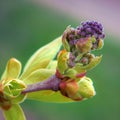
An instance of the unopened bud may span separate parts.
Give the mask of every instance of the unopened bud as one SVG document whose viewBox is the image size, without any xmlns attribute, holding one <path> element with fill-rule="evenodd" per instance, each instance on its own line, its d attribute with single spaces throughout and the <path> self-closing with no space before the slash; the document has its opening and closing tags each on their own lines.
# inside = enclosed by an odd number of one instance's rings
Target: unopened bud
<svg viewBox="0 0 120 120">
<path fill-rule="evenodd" d="M 104 30 L 102 24 L 99 23 L 95 21 L 88 21 L 86 22 L 81 23 L 81 25 L 76 28 L 73 28 L 70 26 L 67 27 L 63 34 L 62 40 L 64 48 L 69 52 L 75 53 L 77 51 L 75 50 L 79 50 L 77 52 L 83 53 L 87 52 L 86 53 L 90 51 L 91 50 L 95 50 L 101 48 L 102 45 L 103 47 L 103 42 L 105 41 L 99 41 L 102 40 L 106 37 L 105 36 Z M 88 42 L 87 40 L 88 38 Z"/>
<path fill-rule="evenodd" d="M 80 53 L 86 53 L 90 51 L 92 47 L 92 42 L 90 37 L 88 38 L 82 38 L 77 41 L 76 46 L 76 47 Z"/>
<path fill-rule="evenodd" d="M 83 78 L 78 81 L 78 82 L 75 80 L 69 79 L 66 81 L 62 81 L 60 84 L 60 90 L 63 95 L 72 99 L 76 101 L 78 101 L 88 98 L 93 97 L 95 94 L 95 90 L 91 79 L 86 77 L 83 77 Z"/>
<path fill-rule="evenodd" d="M 76 81 L 74 80 L 67 80 L 69 81 L 64 81 L 60 83 L 60 90 L 62 94 L 63 95 L 67 97 L 73 99 L 71 100 L 79 101 L 83 99 L 81 95 L 78 93 L 77 93 L 79 89 L 79 87 Z"/>
<path fill-rule="evenodd" d="M 94 88 L 93 83 L 91 79 L 87 77 L 83 77 L 78 83 L 79 87 L 78 93 L 79 92 L 83 98 L 88 98 L 93 97 L 96 93 Z"/>
</svg>

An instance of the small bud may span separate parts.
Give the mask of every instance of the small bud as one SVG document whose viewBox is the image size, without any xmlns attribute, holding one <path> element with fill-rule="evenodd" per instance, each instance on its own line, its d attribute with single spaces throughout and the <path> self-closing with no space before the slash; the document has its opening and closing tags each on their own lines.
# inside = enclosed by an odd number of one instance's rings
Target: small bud
<svg viewBox="0 0 120 120">
<path fill-rule="evenodd" d="M 4 83 L 4 92 L 8 98 L 15 98 L 19 96 L 22 90 L 23 91 L 26 87 L 26 86 L 24 82 L 20 80 L 16 79 L 12 79 L 7 81 Z"/>
<path fill-rule="evenodd" d="M 19 102 L 23 101 L 26 96 L 27 95 L 22 95 L 21 93 L 26 87 L 25 83 L 23 81 L 16 79 L 12 79 L 10 80 L 6 80 L 3 84 L 3 94 L 5 99 L 7 99 L 5 100 L 4 101 L 4 105 L 10 103 L 9 102 L 12 104 L 21 103 Z M 7 100 L 7 102 L 6 104 L 6 100 Z"/>
<path fill-rule="evenodd" d="M 71 68 L 75 66 L 75 59 L 76 59 L 74 55 L 71 53 L 69 55 L 68 66 Z"/>
<path fill-rule="evenodd" d="M 91 79 L 87 77 L 83 77 L 78 83 L 79 87 L 79 90 L 78 90 L 82 97 L 84 98 L 88 98 L 93 97 L 96 93 L 94 88 L 93 83 Z"/>
<path fill-rule="evenodd" d="M 86 57 L 82 57 L 80 61 L 83 65 L 85 65 L 89 64 L 89 59 Z"/>
<path fill-rule="evenodd" d="M 79 26 L 80 31 L 81 30 L 81 34 L 82 34 L 83 30 L 85 33 L 84 37 L 88 36 L 88 35 L 92 37 L 92 36 L 95 36 L 96 39 L 98 39 L 99 38 L 100 39 L 101 38 L 101 39 L 104 39 L 105 35 L 104 35 L 104 30 L 103 30 L 103 27 L 102 24 L 95 21 L 86 21 L 86 22 L 83 22 L 81 23 L 81 26 Z M 82 36 L 82 35 L 81 35 Z"/>
<path fill-rule="evenodd" d="M 88 63 L 92 62 L 90 61 L 96 57 L 92 54 L 89 53 L 85 54 L 84 54 L 80 60 L 80 64 L 81 62 L 84 66 L 90 64 Z"/>
<path fill-rule="evenodd" d="M 79 87 L 76 81 L 74 80 L 67 80 L 69 81 L 64 81 L 60 83 L 60 90 L 62 94 L 63 95 L 72 99 L 72 100 L 79 101 L 83 99 L 81 95 L 78 93 L 77 93 L 79 89 Z"/>
<path fill-rule="evenodd" d="M 88 38 L 81 38 L 77 41 L 76 46 L 76 47 L 80 53 L 86 53 L 90 51 L 92 47 L 92 42 L 90 37 Z"/>
<path fill-rule="evenodd" d="M 78 82 L 75 80 L 69 79 L 69 77 L 67 81 L 62 81 L 60 84 L 60 90 L 63 95 L 72 99 L 76 101 L 80 101 L 87 98 L 93 97 L 95 94 L 95 90 L 91 79 L 86 77 L 83 77 L 83 78 L 78 81 Z"/>
<path fill-rule="evenodd" d="M 77 74 L 79 73 L 75 70 L 76 69 L 71 68 L 67 70 L 66 70 L 64 74 L 64 76 L 69 77 L 73 79 L 75 79 Z"/>
</svg>

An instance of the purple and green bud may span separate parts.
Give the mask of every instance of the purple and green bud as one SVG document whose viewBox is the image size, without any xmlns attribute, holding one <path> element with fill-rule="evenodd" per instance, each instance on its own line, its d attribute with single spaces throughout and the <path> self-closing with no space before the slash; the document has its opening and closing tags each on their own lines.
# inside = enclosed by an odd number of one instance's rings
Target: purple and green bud
<svg viewBox="0 0 120 120">
<path fill-rule="evenodd" d="M 94 50 L 100 49 L 103 47 L 104 43 L 103 38 L 104 40 L 105 35 L 104 33 L 103 26 L 99 23 L 95 21 L 89 21 L 81 23 L 81 25 L 76 28 L 74 28 L 70 26 L 67 27 L 63 34 L 62 38 L 62 42 L 65 50 L 61 52 L 60 53 L 58 56 L 58 62 L 57 69 L 61 75 L 66 76 L 64 77 L 69 77 L 73 79 L 76 79 L 76 76 L 78 76 L 87 72 L 87 70 L 91 69 L 96 66 L 96 65 L 100 63 L 102 56 L 95 56 L 95 55 L 91 53 L 93 49 Z"/>
<path fill-rule="evenodd" d="M 89 21 L 81 23 L 81 25 L 76 28 L 74 28 L 70 26 L 67 27 L 63 34 L 62 40 L 64 48 L 68 51 L 74 53 L 72 54 L 77 54 L 81 53 L 90 52 L 92 50 L 98 49 L 103 48 L 101 47 L 105 44 L 104 43 L 103 39 L 105 38 L 105 34 L 103 28 L 103 26 L 99 23 L 95 21 Z"/>
<path fill-rule="evenodd" d="M 57 71 L 59 72 L 59 76 L 62 76 L 62 78 L 64 77 L 68 77 L 74 79 L 80 78 L 77 76 L 81 76 L 81 74 L 84 74 L 89 70 L 93 68 L 98 64 L 99 64 L 102 58 L 102 56 L 94 56 L 94 54 L 88 53 L 81 55 L 83 56 L 79 55 L 76 58 L 72 53 L 65 51 L 67 50 L 62 50 L 58 55 Z"/>
<path fill-rule="evenodd" d="M 79 30 L 79 35 L 80 33 L 81 37 L 90 37 L 94 36 L 97 40 L 100 39 L 104 39 L 105 37 L 105 36 L 102 24 L 95 21 L 85 21 L 87 22 L 82 22 L 80 26 L 76 28 Z"/>
<path fill-rule="evenodd" d="M 58 55 L 58 60 L 56 73 L 59 78 L 62 77 L 60 78 L 68 77 L 73 79 L 78 78 L 78 74 L 82 74 L 87 71 L 86 70 L 82 70 L 80 71 L 79 69 L 79 72 L 76 68 L 75 70 L 76 62 L 75 61 L 76 57 L 75 59 L 74 57 L 71 53 L 66 51 L 67 50 L 62 50 Z"/>
<path fill-rule="evenodd" d="M 78 39 L 76 43 L 76 47 L 78 52 L 83 54 L 89 52 L 91 50 L 92 46 L 92 41 L 90 37 L 88 38 L 82 38 Z"/>
</svg>

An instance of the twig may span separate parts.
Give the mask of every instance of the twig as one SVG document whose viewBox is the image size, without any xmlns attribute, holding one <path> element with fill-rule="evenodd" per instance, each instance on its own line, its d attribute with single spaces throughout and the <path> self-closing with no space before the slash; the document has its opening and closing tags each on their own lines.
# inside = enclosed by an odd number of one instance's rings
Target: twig
<svg viewBox="0 0 120 120">
<path fill-rule="evenodd" d="M 60 79 L 55 76 L 57 75 L 54 75 L 52 76 L 46 80 L 44 81 L 33 84 L 28 85 L 26 89 L 23 91 L 22 90 L 22 94 L 26 94 L 26 93 L 38 91 L 43 90 L 49 90 L 58 91 L 59 89 L 59 85 L 61 80 Z"/>
</svg>

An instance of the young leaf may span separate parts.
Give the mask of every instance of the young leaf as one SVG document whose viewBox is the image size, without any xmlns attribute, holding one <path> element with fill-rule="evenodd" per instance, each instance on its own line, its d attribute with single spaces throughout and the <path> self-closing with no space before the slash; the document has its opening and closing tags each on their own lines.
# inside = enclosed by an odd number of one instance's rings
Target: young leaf
<svg viewBox="0 0 120 120">
<path fill-rule="evenodd" d="M 26 86 L 24 82 L 20 80 L 16 79 L 11 79 L 13 80 L 10 80 L 5 84 L 4 89 L 5 94 L 7 94 L 7 96 L 12 97 L 10 98 L 15 97 L 16 97 L 20 95 L 21 91 L 26 88 Z"/>
<path fill-rule="evenodd" d="M 8 110 L 4 110 L 4 114 L 5 120 L 26 120 L 26 119 L 23 112 L 21 108 L 18 104 L 16 104 L 12 105 L 12 107 Z"/>
<path fill-rule="evenodd" d="M 58 57 L 58 62 L 57 66 L 59 71 L 60 71 L 61 75 L 62 73 L 63 75 L 66 70 L 67 68 L 68 70 L 68 64 L 67 64 L 69 57 L 69 53 L 65 50 L 63 50 L 59 52 Z"/>
<path fill-rule="evenodd" d="M 36 70 L 42 68 L 46 68 L 50 62 L 56 55 L 60 48 L 62 44 L 62 41 L 60 36 L 59 38 L 57 38 L 53 41 L 39 49 L 38 49 L 28 61 L 23 71 L 23 73 L 21 77 L 21 79 L 24 79 L 27 75 Z"/>
<path fill-rule="evenodd" d="M 5 70 L 3 74 L 1 79 L 6 79 L 17 78 L 19 75 L 21 71 L 21 64 L 17 59 L 13 58 L 11 58 L 8 62 Z"/>
<path fill-rule="evenodd" d="M 27 77 L 24 79 L 24 82 L 27 84 L 31 84 L 45 80 L 51 76 L 55 73 L 55 70 L 51 69 L 39 69 L 33 72 Z"/>
<path fill-rule="evenodd" d="M 49 90 L 44 90 L 46 91 L 42 91 L 29 93 L 28 92 L 27 99 L 31 99 L 40 101 L 49 102 L 61 103 L 74 102 L 73 100 L 69 98 L 62 95 L 59 91 L 57 92 L 56 92 Z"/>
<path fill-rule="evenodd" d="M 47 68 L 50 69 L 55 69 L 56 71 L 57 64 L 57 60 L 53 60 L 48 64 Z"/>
<path fill-rule="evenodd" d="M 74 68 L 76 71 L 80 72 L 85 70 L 89 70 L 93 68 L 101 62 L 102 56 L 101 54 L 101 56 L 97 56 L 91 60 L 91 62 L 87 65 L 83 66 L 83 65 L 79 63 L 78 62 Z"/>
</svg>

